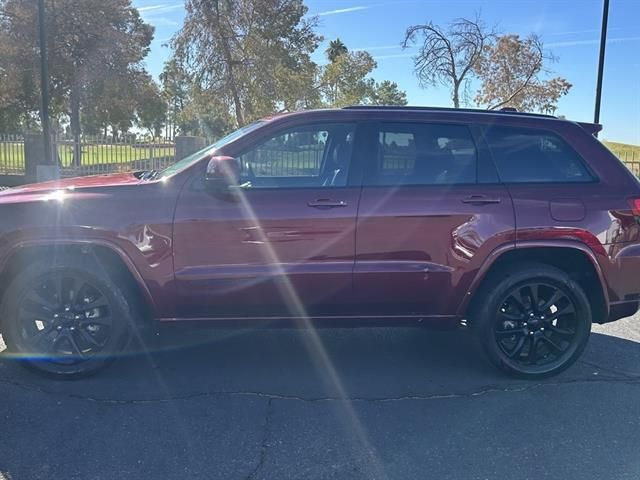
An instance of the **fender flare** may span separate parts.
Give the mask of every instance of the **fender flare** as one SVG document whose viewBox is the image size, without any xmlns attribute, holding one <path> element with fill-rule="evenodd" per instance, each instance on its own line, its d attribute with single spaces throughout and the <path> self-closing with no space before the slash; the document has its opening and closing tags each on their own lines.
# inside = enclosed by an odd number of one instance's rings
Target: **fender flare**
<svg viewBox="0 0 640 480">
<path fill-rule="evenodd" d="M 459 318 L 464 318 L 471 301 L 490 270 L 498 259 L 507 252 L 521 250 L 531 248 L 569 248 L 580 251 L 587 256 L 595 271 L 602 290 L 607 317 L 610 312 L 610 300 L 608 290 L 608 286 L 601 267 L 593 250 L 583 243 L 575 240 L 532 240 L 526 241 L 518 242 L 517 246 L 513 244 L 505 244 L 494 249 L 484 261 L 474 278 L 461 303 L 458 309 L 457 314 Z"/>
<path fill-rule="evenodd" d="M 143 295 L 145 301 L 155 316 L 156 311 L 156 306 L 150 291 L 147 285 L 139 271 L 127 253 L 119 246 L 111 242 L 100 239 L 51 239 L 44 238 L 40 239 L 27 240 L 16 243 L 10 247 L 0 260 L 0 273 L 2 273 L 10 259 L 20 251 L 26 248 L 30 248 L 64 246 L 97 246 L 107 248 L 117 255 L 123 263 L 133 278 Z"/>
</svg>

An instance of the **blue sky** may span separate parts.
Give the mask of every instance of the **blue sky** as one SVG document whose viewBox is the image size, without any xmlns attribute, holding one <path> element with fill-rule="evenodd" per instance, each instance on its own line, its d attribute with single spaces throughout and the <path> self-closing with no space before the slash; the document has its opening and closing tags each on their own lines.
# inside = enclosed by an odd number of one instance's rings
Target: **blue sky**
<svg viewBox="0 0 640 480">
<path fill-rule="evenodd" d="M 400 43 L 407 25 L 431 21 L 443 25 L 458 17 L 472 17 L 478 10 L 487 24 L 496 26 L 500 33 L 538 34 L 544 42 L 546 49 L 559 58 L 551 67 L 554 72 L 568 79 L 574 85 L 569 94 L 560 101 L 557 114 L 579 121 L 592 121 L 593 114 L 602 4 L 600 0 L 320 0 L 306 0 L 310 15 L 319 15 L 318 33 L 326 38 L 313 57 L 316 62 L 325 64 L 324 51 L 329 40 L 340 37 L 350 50 L 365 49 L 376 58 L 378 65 L 372 76 L 377 80 L 391 79 L 407 92 L 410 105 L 451 106 L 450 94 L 446 87 L 420 88 L 412 69 L 412 50 L 402 50 Z M 601 120 L 605 128 L 601 137 L 609 140 L 640 144 L 640 0 L 611 0 Z M 180 27 L 184 16 L 183 2 L 179 0 L 133 0 L 145 19 L 157 28 L 147 64 L 150 71 L 157 77 L 170 53 L 169 47 L 163 46 Z"/>
</svg>

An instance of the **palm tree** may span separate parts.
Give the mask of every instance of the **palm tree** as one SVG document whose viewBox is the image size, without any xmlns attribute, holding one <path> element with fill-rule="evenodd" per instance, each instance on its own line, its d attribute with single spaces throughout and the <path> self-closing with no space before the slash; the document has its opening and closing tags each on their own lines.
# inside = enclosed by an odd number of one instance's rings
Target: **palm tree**
<svg viewBox="0 0 640 480">
<path fill-rule="evenodd" d="M 329 46 L 325 52 L 328 58 L 331 63 L 335 62 L 340 55 L 347 54 L 348 50 L 344 43 L 338 38 L 334 40 L 330 41 Z"/>
</svg>

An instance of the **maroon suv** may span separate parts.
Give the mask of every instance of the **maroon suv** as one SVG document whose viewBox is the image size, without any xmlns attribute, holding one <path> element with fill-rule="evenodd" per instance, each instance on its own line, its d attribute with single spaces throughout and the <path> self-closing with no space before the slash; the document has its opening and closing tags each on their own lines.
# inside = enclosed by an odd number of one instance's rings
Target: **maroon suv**
<svg viewBox="0 0 640 480">
<path fill-rule="evenodd" d="M 205 319 L 217 324 L 272 323 L 276 318 L 316 325 L 438 323 L 458 325 L 463 321 L 475 328 L 491 361 L 508 372 L 530 378 L 555 374 L 572 364 L 585 348 L 592 322 L 605 323 L 636 313 L 640 299 L 640 183 L 593 135 L 599 127 L 533 114 L 402 107 L 353 107 L 340 110 L 318 110 L 282 115 L 252 123 L 165 170 L 79 178 L 14 188 L 0 194 L 0 257 L 1 329 L 10 354 L 45 372 L 66 376 L 93 372 L 126 348 L 133 331 L 150 319 L 165 322 Z"/>
</svg>

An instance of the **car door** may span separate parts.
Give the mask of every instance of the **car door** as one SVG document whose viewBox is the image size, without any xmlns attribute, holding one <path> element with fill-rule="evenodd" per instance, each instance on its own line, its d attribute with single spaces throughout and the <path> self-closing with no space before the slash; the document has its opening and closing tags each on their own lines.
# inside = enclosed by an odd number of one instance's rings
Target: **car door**
<svg viewBox="0 0 640 480">
<path fill-rule="evenodd" d="M 461 124 L 382 122 L 372 129 L 370 143 L 375 146 L 364 166 L 363 187 L 357 224 L 356 261 L 354 269 L 355 295 L 364 310 L 376 314 L 397 315 L 454 316 L 475 274 L 491 251 L 501 245 L 514 243 L 515 225 L 512 201 L 505 187 L 499 182 L 486 147 L 479 138 L 480 130 Z"/>
<path fill-rule="evenodd" d="M 355 225 L 360 188 L 351 184 L 350 171 L 356 125 L 348 123 L 323 123 L 291 126 L 260 139 L 251 146 L 233 154 L 240 165 L 241 174 L 240 185 L 232 196 L 220 196 L 210 192 L 200 177 L 184 187 L 177 204 L 174 232 L 178 317 L 212 317 L 229 316 L 260 317 L 296 317 L 341 311 L 353 298 L 352 276 L 355 250 Z"/>
</svg>

